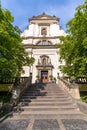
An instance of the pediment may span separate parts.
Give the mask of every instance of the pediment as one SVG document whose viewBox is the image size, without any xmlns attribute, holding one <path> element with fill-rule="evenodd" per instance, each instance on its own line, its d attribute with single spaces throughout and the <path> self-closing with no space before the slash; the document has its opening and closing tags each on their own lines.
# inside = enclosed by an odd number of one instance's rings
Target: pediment
<svg viewBox="0 0 87 130">
<path fill-rule="evenodd" d="M 38 18 L 40 19 L 49 19 L 51 17 L 43 16 L 41 17 Z"/>
<path fill-rule="evenodd" d="M 55 16 L 51 16 L 44 13 L 42 13 L 42 14 L 38 16 L 34 16 L 28 20 L 58 20 L 60 19 Z"/>
</svg>

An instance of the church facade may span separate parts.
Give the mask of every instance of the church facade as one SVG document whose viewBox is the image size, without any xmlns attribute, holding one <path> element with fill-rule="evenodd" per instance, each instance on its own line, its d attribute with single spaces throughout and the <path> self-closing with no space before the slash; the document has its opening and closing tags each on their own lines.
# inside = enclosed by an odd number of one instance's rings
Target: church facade
<svg viewBox="0 0 87 130">
<path fill-rule="evenodd" d="M 44 13 L 42 14 L 38 16 L 33 16 L 33 17 L 29 19 L 29 23 L 30 23 L 28 27 L 24 31 L 21 35 L 21 36 L 23 39 L 22 43 L 24 46 L 29 55 L 29 57 L 34 57 L 35 59 L 35 63 L 31 66 L 24 66 L 23 68 L 25 72 L 25 73 L 20 76 L 24 76 L 27 77 L 31 74 L 29 73 L 32 73 L 32 81 L 33 83 L 37 81 L 46 83 L 51 81 L 55 78 L 56 78 L 56 80 L 58 75 L 62 76 L 62 73 L 61 73 L 59 68 L 60 64 L 61 64 L 59 60 L 60 56 L 60 49 L 55 46 L 62 44 L 60 40 L 60 36 L 66 36 L 66 34 L 63 29 L 62 30 L 59 24 L 59 18 L 58 18 L 55 16 L 51 16 Z"/>
</svg>

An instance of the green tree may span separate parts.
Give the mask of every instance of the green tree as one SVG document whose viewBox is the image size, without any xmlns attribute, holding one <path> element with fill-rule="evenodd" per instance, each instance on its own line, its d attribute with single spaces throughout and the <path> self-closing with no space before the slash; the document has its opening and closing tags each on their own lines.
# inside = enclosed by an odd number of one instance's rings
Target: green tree
<svg viewBox="0 0 87 130">
<path fill-rule="evenodd" d="M 33 57 L 29 58 L 27 53 L 26 53 L 24 48 L 21 42 L 22 42 L 22 38 L 20 36 L 21 31 L 20 30 L 17 26 L 13 26 L 14 18 L 11 14 L 9 10 L 5 9 L 6 10 L 2 9 L 1 4 L 0 6 L 0 78 L 9 78 L 9 79 L 13 77 L 19 76 L 22 71 L 23 66 L 26 65 L 30 65 L 34 63 L 34 59 Z"/>
<path fill-rule="evenodd" d="M 76 8 L 76 12 L 74 16 L 75 17 L 71 19 L 67 24 L 67 35 L 64 39 L 64 37 L 61 37 L 61 41 L 62 41 L 65 43 L 61 46 L 60 51 L 60 59 L 64 60 L 65 61 L 65 65 L 61 66 L 60 67 L 61 71 L 65 74 L 66 74 L 71 77 L 72 76 L 76 77 L 80 76 L 84 76 L 86 75 L 87 77 L 87 0 L 85 0 L 84 4 L 79 6 Z"/>
</svg>

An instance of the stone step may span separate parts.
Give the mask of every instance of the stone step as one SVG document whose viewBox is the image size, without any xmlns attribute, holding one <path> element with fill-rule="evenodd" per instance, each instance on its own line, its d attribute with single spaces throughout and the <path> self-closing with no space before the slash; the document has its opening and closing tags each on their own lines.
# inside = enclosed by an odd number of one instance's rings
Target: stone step
<svg viewBox="0 0 87 130">
<path fill-rule="evenodd" d="M 52 99 L 48 100 L 50 99 L 43 100 L 45 99 L 39 100 L 41 99 L 33 99 L 33 102 L 56 102 L 54 103 L 59 102 L 63 102 L 61 103 L 65 102 L 64 103 L 68 102 L 68 103 L 73 101 L 71 99 L 67 100 L 63 100 L 53 99 L 55 100 Z"/>
<path fill-rule="evenodd" d="M 55 100 L 60 101 L 65 101 L 66 100 L 67 101 L 72 100 L 70 97 L 66 98 L 52 97 L 21 97 L 22 101 L 23 99 L 26 100 L 26 99 L 34 101 L 35 99 L 39 101 L 40 100 L 44 100 L 45 101 L 49 100 L 50 101 L 54 100 L 55 102 Z"/>
<path fill-rule="evenodd" d="M 64 94 L 53 94 L 47 93 L 46 96 L 59 96 L 62 97 L 60 96 L 64 97 L 62 96 L 66 97 L 68 95 Z"/>
<path fill-rule="evenodd" d="M 41 108 L 43 109 L 39 108 L 40 109 L 36 108 L 25 108 L 24 111 L 31 111 L 29 112 L 34 111 L 32 112 L 39 111 L 43 111 L 48 112 L 49 110 L 52 111 L 63 111 L 67 110 L 67 111 L 71 110 L 72 111 L 77 109 L 75 108 Z"/>
<path fill-rule="evenodd" d="M 50 94 L 58 94 L 63 95 L 67 95 L 67 93 L 61 92 L 49 92 L 51 91 L 45 93 Z M 41 93 L 43 93 L 42 91 Z"/>
<path fill-rule="evenodd" d="M 21 97 L 19 104 L 19 106 L 25 111 L 19 111 L 18 113 L 14 113 L 14 116 L 18 118 L 18 117 L 22 118 L 20 117 L 27 118 L 50 118 L 48 119 L 59 118 L 57 117 L 62 118 L 77 118 L 77 117 L 81 118 L 83 115 L 79 110 L 76 105 L 73 101 L 71 97 L 66 93 L 68 92 L 66 92 L 56 85 L 54 84 L 39 84 L 39 86 L 38 87 L 38 83 L 37 85 L 33 87 L 33 84 L 31 88 L 27 89 Z"/>
<path fill-rule="evenodd" d="M 29 106 L 27 105 L 32 106 L 41 106 L 39 105 L 44 106 L 60 106 L 58 105 L 63 106 L 66 105 L 64 106 L 71 105 L 72 105 L 72 102 L 29 102 L 31 103 L 27 102 L 20 102 L 21 104 L 27 106 L 25 105 Z"/>
<path fill-rule="evenodd" d="M 30 94 L 26 93 L 28 94 L 24 94 L 21 96 L 47 96 L 45 97 L 50 96 L 56 97 L 54 96 L 59 97 L 68 97 L 65 93 L 65 95 L 53 94 L 46 94 L 42 93 L 38 94 L 32 93 L 34 94 Z"/>
<path fill-rule="evenodd" d="M 51 91 L 58 92 L 56 91 L 60 92 L 64 92 L 64 90 L 56 88 L 50 88 L 52 89 L 47 88 L 49 89 L 46 88 L 41 90 L 45 91 L 44 90 L 49 91 L 53 92 Z"/>
<path fill-rule="evenodd" d="M 62 91 L 57 90 L 59 91 L 50 90 L 46 91 L 47 90 L 43 91 L 42 89 L 42 91 L 38 90 L 39 91 L 35 90 L 33 91 L 29 90 L 24 92 L 27 93 L 33 93 L 37 92 L 35 93 L 41 92 L 45 92 L 52 93 L 65 94 L 65 92 L 61 90 Z"/>
<path fill-rule="evenodd" d="M 65 94 L 65 92 L 61 91 L 56 91 L 50 90 L 52 91 L 48 91 L 44 90 L 46 91 L 26 91 L 23 93 L 46 93 L 59 94 Z"/>
<path fill-rule="evenodd" d="M 46 105 L 44 106 L 23 106 L 22 108 L 26 109 L 31 108 L 29 109 L 34 109 L 34 108 L 38 109 L 42 108 L 40 109 L 48 108 L 48 109 L 52 108 L 56 109 L 54 108 L 70 108 L 77 109 L 74 105 L 67 106 L 63 105 L 65 106 L 50 106 L 50 107 Z M 79 110 L 80 109 L 78 109 L 78 110 Z"/>
<path fill-rule="evenodd" d="M 44 111 L 24 111 L 19 114 L 22 115 L 28 116 L 32 115 L 37 116 L 37 115 L 41 116 L 39 115 L 57 115 L 58 116 L 67 115 L 65 116 L 70 115 L 81 115 L 83 114 L 79 111 L 75 110 L 71 111 L 73 110 L 68 110 L 68 113 L 67 110 L 63 111 L 59 110 L 61 111 L 56 111 L 50 110 L 46 111 L 42 110 Z"/>
<path fill-rule="evenodd" d="M 46 111 L 46 112 L 50 110 L 51 111 L 63 111 L 68 110 L 66 111 L 71 110 L 73 111 L 74 110 L 79 110 L 74 106 L 60 106 L 62 107 L 58 106 L 49 106 L 51 107 L 47 106 L 25 106 L 21 108 L 25 111 Z"/>
<path fill-rule="evenodd" d="M 51 92 L 53 93 L 47 92 L 27 92 L 22 95 L 34 95 L 34 94 L 38 95 L 42 94 L 47 95 L 59 95 L 63 96 L 64 94 L 64 96 L 68 94 L 64 93 L 57 93 Z"/>
<path fill-rule="evenodd" d="M 66 114 L 68 113 L 64 114 L 61 114 L 61 113 L 57 115 L 58 114 L 25 114 L 15 113 L 13 115 L 15 120 L 16 119 L 27 119 L 25 118 L 30 119 L 59 119 L 57 118 L 62 119 L 83 119 L 84 117 L 84 115 L 79 113 L 75 114 Z"/>
<path fill-rule="evenodd" d="M 73 101 L 71 99 L 67 100 L 63 99 L 65 100 L 52 99 L 30 99 L 24 98 L 26 99 L 22 98 L 24 99 L 20 99 L 20 103 L 21 101 L 25 102 L 29 102 L 27 101 L 31 102 L 29 101 L 34 102 L 52 102 L 50 103 L 55 102 L 55 103 L 58 102 L 64 102 L 64 103 L 68 102 L 68 103 Z"/>
<path fill-rule="evenodd" d="M 46 93 L 38 93 L 40 94 L 36 93 L 31 93 L 33 94 L 28 93 L 24 93 L 23 96 L 46 96 Z"/>
<path fill-rule="evenodd" d="M 41 92 L 47 91 L 45 92 L 59 92 L 57 93 L 62 92 L 64 92 L 64 90 L 59 89 L 61 90 L 57 89 L 53 88 L 55 89 L 29 89 L 24 92 L 36 92 L 34 91 L 38 92 L 42 91 Z"/>
<path fill-rule="evenodd" d="M 51 96 L 39 96 L 27 95 L 22 95 L 21 99 L 22 98 L 33 98 L 31 99 L 36 98 L 56 98 L 63 99 L 67 99 L 71 97 L 67 96 L 55 96 L 57 95 Z"/>
</svg>

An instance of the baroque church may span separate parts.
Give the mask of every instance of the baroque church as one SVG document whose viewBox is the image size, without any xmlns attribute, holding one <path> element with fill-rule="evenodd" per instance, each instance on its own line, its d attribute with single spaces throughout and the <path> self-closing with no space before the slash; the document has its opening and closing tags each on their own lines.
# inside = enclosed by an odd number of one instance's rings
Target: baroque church
<svg viewBox="0 0 87 130">
<path fill-rule="evenodd" d="M 24 46 L 29 55 L 29 57 L 34 57 L 35 59 L 35 61 L 33 65 L 31 66 L 24 66 L 23 68 L 25 72 L 20 76 L 27 77 L 32 73 L 32 83 L 36 82 L 37 81 L 45 83 L 48 82 L 52 81 L 55 77 L 56 78 L 56 80 L 58 75 L 62 76 L 62 72 L 61 74 L 59 67 L 61 64 L 59 60 L 60 56 L 60 49 L 55 46 L 62 44 L 60 40 L 60 36 L 66 36 L 66 34 L 62 28 L 61 28 L 59 23 L 60 21 L 60 19 L 55 16 L 51 16 L 44 13 L 38 16 L 33 16 L 33 17 L 29 19 L 29 26 L 24 31 L 21 35 L 21 36 L 23 39 L 22 43 Z"/>
</svg>

